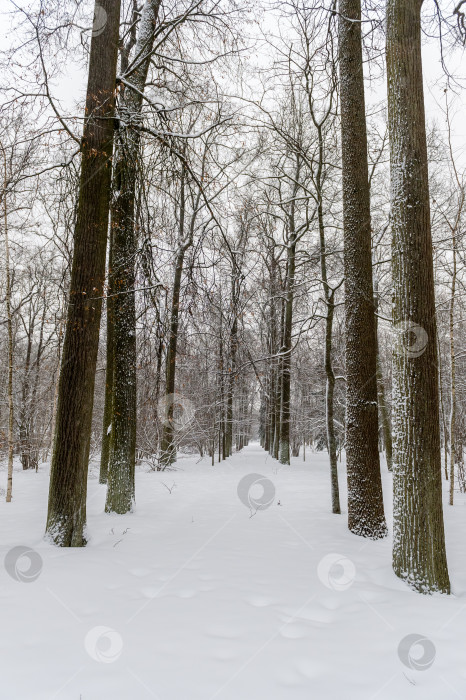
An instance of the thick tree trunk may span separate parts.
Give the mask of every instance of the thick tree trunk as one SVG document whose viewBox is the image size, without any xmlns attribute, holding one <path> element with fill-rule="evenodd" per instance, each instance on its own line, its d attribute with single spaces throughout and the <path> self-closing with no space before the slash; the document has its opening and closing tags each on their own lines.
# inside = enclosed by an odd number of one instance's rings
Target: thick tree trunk
<svg viewBox="0 0 466 700">
<path fill-rule="evenodd" d="M 120 145 L 114 178 L 117 182 L 112 211 L 112 232 L 113 242 L 112 259 L 113 267 L 112 282 L 113 344 L 113 369 L 112 408 L 108 473 L 108 488 L 105 508 L 106 512 L 126 513 L 132 509 L 134 494 L 135 453 L 136 445 L 136 352 L 135 273 L 135 258 L 137 247 L 134 224 L 136 167 L 133 150 L 125 147 L 128 141 L 138 137 L 132 133 L 128 138 L 123 137 L 124 145 Z"/>
<path fill-rule="evenodd" d="M 139 156 L 140 138 L 138 127 L 140 122 L 144 91 L 150 63 L 150 53 L 152 49 L 160 0 L 147 0 L 143 8 L 133 60 L 134 69 L 131 73 L 130 82 L 126 84 L 119 109 L 120 125 L 114 183 L 114 201 L 112 209 L 112 224 L 113 246 L 112 253 L 113 309 L 113 393 L 110 454 L 108 473 L 108 488 L 105 508 L 106 512 L 126 513 L 132 509 L 135 491 L 136 425 L 136 364 L 135 264 L 137 252 L 137 239 L 135 227 L 135 198 Z"/>
<path fill-rule="evenodd" d="M 387 7 L 387 67 L 391 178 L 391 214 L 393 241 L 393 319 L 396 329 L 400 329 L 393 365 L 393 435 L 394 511 L 393 567 L 396 574 L 418 592 L 450 591 L 445 547 L 442 500 L 436 325 L 433 267 L 421 50 L 421 0 L 389 0 Z"/>
<path fill-rule="evenodd" d="M 343 176 L 346 340 L 347 403 L 346 414 L 346 445 L 348 488 L 348 527 L 355 534 L 374 539 L 385 537 L 387 533 L 384 512 L 378 446 L 378 427 L 376 357 L 377 348 L 372 278 L 370 200 L 367 155 L 367 143 L 361 37 L 361 0 L 340 0 L 339 47 Z"/>
<path fill-rule="evenodd" d="M 58 546 L 81 546 L 85 544 L 87 476 L 94 388 L 105 266 L 111 179 L 111 161 L 113 149 L 114 101 L 120 10 L 120 0 L 99 0 L 99 6 L 106 12 L 107 21 L 104 31 L 93 36 L 91 42 L 85 121 L 82 142 L 82 161 L 68 310 L 59 386 L 54 448 L 52 460 L 47 525 L 48 536 Z"/>
</svg>

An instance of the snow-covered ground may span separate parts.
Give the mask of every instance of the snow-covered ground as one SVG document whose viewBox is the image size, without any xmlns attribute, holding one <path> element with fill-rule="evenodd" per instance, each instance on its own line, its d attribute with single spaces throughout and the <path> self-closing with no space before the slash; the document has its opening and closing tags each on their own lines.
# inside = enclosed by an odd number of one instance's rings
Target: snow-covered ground
<svg viewBox="0 0 466 700">
<path fill-rule="evenodd" d="M 88 492 L 88 547 L 80 549 L 56 549 L 43 541 L 49 477 L 45 465 L 38 473 L 14 471 L 14 503 L 0 505 L 1 554 L 6 566 L 0 572 L 1 619 L 0 696 L 1 700 L 215 700 L 402 700 L 406 698 L 429 700 L 466 698 L 466 499 L 460 495 L 454 508 L 445 505 L 448 554 L 453 596 L 421 596 L 407 589 L 391 572 L 391 541 L 365 541 L 347 532 L 345 515 L 331 515 L 326 453 L 310 454 L 284 469 L 255 443 L 219 466 L 189 458 L 179 459 L 177 472 L 137 472 L 137 506 L 133 515 L 104 515 L 105 489 L 91 473 Z M 254 513 L 238 497 L 237 486 L 243 476 L 259 473 L 271 481 L 276 491 L 272 506 Z M 383 467 L 386 511 L 391 520 L 391 477 Z M 346 500 L 344 467 L 340 472 L 342 504 Z M 32 555 L 19 558 L 18 546 L 32 547 Z M 261 498 L 261 486 L 251 486 L 250 498 Z M 247 500 L 246 484 L 239 489 L 243 500 Z M 265 494 L 273 488 L 265 481 Z"/>
</svg>

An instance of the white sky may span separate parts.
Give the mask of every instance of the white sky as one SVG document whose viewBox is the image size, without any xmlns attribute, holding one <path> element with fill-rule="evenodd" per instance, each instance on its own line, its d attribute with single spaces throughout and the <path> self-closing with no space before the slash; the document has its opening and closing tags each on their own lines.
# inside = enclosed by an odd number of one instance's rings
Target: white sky
<svg viewBox="0 0 466 700">
<path fill-rule="evenodd" d="M 429 124 L 435 120 L 441 130 L 445 128 L 445 119 L 441 108 L 445 103 L 444 89 L 446 82 L 440 59 L 440 49 L 437 40 L 424 41 L 423 56 L 425 99 L 427 120 Z M 85 71 L 68 63 L 61 79 L 54 84 L 54 96 L 60 99 L 64 112 L 70 114 L 75 113 L 75 105 L 83 102 L 86 78 Z M 458 87 L 455 94 L 450 90 L 450 97 L 455 100 L 452 112 L 455 116 L 453 126 L 455 150 L 460 163 L 466 167 L 466 90 L 462 90 Z M 0 0 L 0 40 L 3 48 L 9 45 L 10 27 L 7 15 L 13 8 L 11 0 Z M 466 62 L 464 50 L 459 49 L 447 58 L 450 71 L 464 81 L 466 74 Z M 382 78 L 368 87 L 366 97 L 369 106 L 373 102 L 379 102 L 385 98 L 385 82 Z M 454 6 L 454 0 L 440 0 L 440 4 L 446 13 Z M 425 0 L 424 9 L 431 12 L 434 0 Z M 30 2 L 19 0 L 18 4 L 26 7 Z M 89 7 L 93 5 L 90 0 Z"/>
</svg>

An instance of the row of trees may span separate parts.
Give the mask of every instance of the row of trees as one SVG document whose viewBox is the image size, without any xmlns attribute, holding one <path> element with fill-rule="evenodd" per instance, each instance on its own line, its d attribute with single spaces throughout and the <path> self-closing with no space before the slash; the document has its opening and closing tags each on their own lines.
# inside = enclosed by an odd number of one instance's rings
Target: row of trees
<svg viewBox="0 0 466 700">
<path fill-rule="evenodd" d="M 386 536 L 379 455 L 382 450 L 394 475 L 394 571 L 418 591 L 449 591 L 442 513 L 442 465 L 454 499 L 455 484 L 464 486 L 463 441 L 462 339 L 464 178 L 455 155 L 450 96 L 445 101 L 446 132 L 426 128 L 421 63 L 421 1 L 389 0 L 386 14 L 388 125 L 379 106 L 366 105 L 363 64 L 380 66 L 381 12 L 357 0 L 322 5 L 291 0 L 279 10 L 280 33 L 261 38 L 272 60 L 252 66 L 247 9 L 226 1 L 99 1 L 90 30 L 82 4 L 56 5 L 14 13 L 18 40 L 6 56 L 11 83 L 3 92 L 1 123 L 4 164 L 3 208 L 5 321 L 2 341 L 9 368 L 4 384 L 4 445 L 10 459 L 7 499 L 11 499 L 13 456 L 19 453 L 24 470 L 48 460 L 53 440 L 47 534 L 59 546 L 85 545 L 87 476 L 91 456 L 100 452 L 99 480 L 107 485 L 106 512 L 130 512 L 135 498 L 135 466 L 138 460 L 155 469 L 172 469 L 180 450 L 194 450 L 222 460 L 243 447 L 258 428 L 262 446 L 285 466 L 308 447 L 328 450 L 332 512 L 341 513 L 337 465 L 344 446 L 348 477 L 348 527 L 356 535 L 377 539 Z M 88 62 L 88 84 L 83 120 L 68 115 L 53 93 L 65 56 Z M 19 69 L 27 61 L 36 67 L 36 85 L 27 89 Z M 460 2 L 455 16 L 461 33 L 463 16 Z M 393 290 L 393 328 L 389 318 Z M 391 191 L 386 186 L 390 161 Z"/>
</svg>

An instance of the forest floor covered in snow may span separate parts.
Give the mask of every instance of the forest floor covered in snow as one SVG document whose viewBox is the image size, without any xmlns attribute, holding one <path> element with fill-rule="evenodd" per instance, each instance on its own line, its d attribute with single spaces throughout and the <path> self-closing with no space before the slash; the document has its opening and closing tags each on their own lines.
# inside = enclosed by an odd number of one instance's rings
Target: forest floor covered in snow
<svg viewBox="0 0 466 700">
<path fill-rule="evenodd" d="M 136 512 L 125 516 L 104 514 L 105 486 L 98 484 L 97 469 L 91 469 L 88 486 L 88 547 L 79 549 L 58 549 L 43 541 L 48 493 L 48 468 L 43 464 L 38 473 L 15 469 L 12 504 L 0 503 L 0 521 L 2 566 L 0 580 L 2 649 L 0 695 L 1 700 L 232 700 L 388 700 L 409 698 L 427 700 L 466 698 L 466 497 L 457 494 L 455 507 L 445 506 L 447 548 L 453 596 L 421 596 L 407 589 L 391 570 L 391 540 L 368 542 L 348 533 L 345 515 L 331 515 L 327 453 L 310 453 L 284 468 L 254 443 L 225 462 L 211 466 L 209 459 L 179 458 L 176 471 L 160 473 L 140 468 L 136 477 Z M 253 513 L 238 497 L 237 488 L 242 476 L 259 473 L 271 481 L 276 493 L 271 507 Z M 391 526 L 391 477 L 383 466 L 385 508 Z M 344 465 L 339 465 L 342 505 L 346 500 Z M 19 557 L 19 546 L 30 547 L 40 556 Z"/>
</svg>

